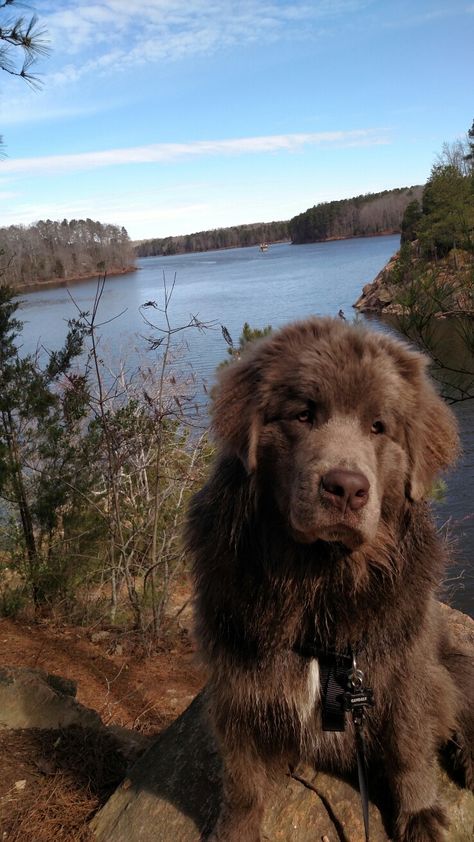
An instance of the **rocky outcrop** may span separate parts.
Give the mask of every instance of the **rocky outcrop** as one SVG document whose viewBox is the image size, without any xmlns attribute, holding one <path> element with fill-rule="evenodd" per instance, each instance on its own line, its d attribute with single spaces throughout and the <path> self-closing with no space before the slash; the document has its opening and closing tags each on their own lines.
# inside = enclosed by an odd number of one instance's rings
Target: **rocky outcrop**
<svg viewBox="0 0 474 842">
<path fill-rule="evenodd" d="M 213 825 L 219 810 L 221 792 L 219 755 L 208 722 L 205 690 L 190 706 L 157 740 L 132 768 L 123 783 L 93 820 L 92 828 L 99 842 L 199 842 Z M 263 838 L 272 842 L 306 842 L 318 839 L 349 842 L 363 842 L 364 836 L 358 791 L 354 785 L 337 777 L 305 768 L 300 768 L 291 774 L 284 775 L 269 794 L 266 806 Z M 471 842 L 474 837 L 474 795 L 453 783 L 440 768 L 440 788 L 448 808 L 451 824 L 447 842 Z M 445 606 L 453 632 L 461 645 L 474 646 L 474 621 Z M 375 804 L 370 804 L 371 842 L 389 842 L 380 811 Z"/>
<path fill-rule="evenodd" d="M 393 303 L 396 296 L 396 290 L 394 285 L 391 280 L 392 273 L 396 266 L 400 254 L 397 251 L 390 259 L 384 268 L 379 272 L 374 281 L 367 284 L 363 287 L 362 294 L 353 306 L 357 309 L 362 312 L 393 313 Z"/>
<path fill-rule="evenodd" d="M 473 316 L 472 293 L 472 273 L 474 269 L 474 254 L 460 249 L 454 249 L 444 258 L 435 261 L 420 258 L 419 244 L 415 241 L 409 245 L 409 251 L 404 253 L 402 259 L 400 251 L 394 254 L 372 282 L 365 285 L 360 296 L 353 306 L 361 312 L 397 315 L 403 314 L 406 310 L 402 302 L 413 283 L 419 291 L 417 306 L 422 311 L 428 308 L 437 317 L 441 318 L 462 313 Z M 434 288 L 430 292 L 431 282 Z M 412 302 L 410 309 L 414 307 Z"/>
</svg>

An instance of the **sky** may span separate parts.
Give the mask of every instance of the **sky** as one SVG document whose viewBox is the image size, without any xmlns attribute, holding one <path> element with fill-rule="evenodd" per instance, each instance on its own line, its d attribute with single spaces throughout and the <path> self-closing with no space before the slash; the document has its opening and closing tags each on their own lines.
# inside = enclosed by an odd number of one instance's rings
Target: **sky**
<svg viewBox="0 0 474 842">
<path fill-rule="evenodd" d="M 320 202 L 425 182 L 441 145 L 465 134 L 474 120 L 474 2 L 457 0 L 185 0 L 34 0 L 17 11 L 26 17 L 36 14 L 51 50 L 35 65 L 42 82 L 40 89 L 0 72 L 0 131 L 4 139 L 4 156 L 0 161 L 0 226 L 32 223 L 39 219 L 88 218 L 125 226 L 132 239 L 167 236 L 244 223 L 287 219 Z M 16 12 L 16 4 L 0 12 L 1 25 Z"/>
</svg>

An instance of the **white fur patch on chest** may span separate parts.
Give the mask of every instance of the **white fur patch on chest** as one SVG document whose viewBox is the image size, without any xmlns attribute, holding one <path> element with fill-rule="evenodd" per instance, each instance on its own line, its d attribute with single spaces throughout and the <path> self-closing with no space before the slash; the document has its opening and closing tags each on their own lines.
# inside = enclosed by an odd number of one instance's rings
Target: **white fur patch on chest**
<svg viewBox="0 0 474 842">
<path fill-rule="evenodd" d="M 316 658 L 312 658 L 309 662 L 307 676 L 306 691 L 299 704 L 299 714 L 302 722 L 306 722 L 309 717 L 311 716 L 320 697 L 320 678 L 319 663 Z"/>
</svg>

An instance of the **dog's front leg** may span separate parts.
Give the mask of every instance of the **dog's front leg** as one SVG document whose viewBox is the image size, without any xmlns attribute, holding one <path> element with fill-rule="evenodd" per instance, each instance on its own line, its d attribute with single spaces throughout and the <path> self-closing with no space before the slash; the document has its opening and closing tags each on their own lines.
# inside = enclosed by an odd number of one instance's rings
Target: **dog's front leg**
<svg viewBox="0 0 474 842">
<path fill-rule="evenodd" d="M 209 838 L 209 842 L 261 842 L 260 829 L 263 813 L 263 803 L 267 780 L 265 768 L 258 756 L 251 749 L 243 747 L 229 749 L 224 746 L 222 750 L 223 770 L 223 797 L 220 814 L 216 826 Z"/>
<path fill-rule="evenodd" d="M 437 745 L 429 721 L 420 717 L 417 721 L 396 717 L 385 733 L 386 759 L 386 767 L 391 785 L 396 813 L 394 839 L 398 842 L 444 842 L 448 820 L 437 794 Z"/>
</svg>

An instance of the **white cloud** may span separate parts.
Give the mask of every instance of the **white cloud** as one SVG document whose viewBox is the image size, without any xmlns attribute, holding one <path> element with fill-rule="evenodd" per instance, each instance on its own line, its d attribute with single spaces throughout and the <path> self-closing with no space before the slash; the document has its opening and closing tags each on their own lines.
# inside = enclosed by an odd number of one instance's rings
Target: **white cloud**
<svg viewBox="0 0 474 842">
<path fill-rule="evenodd" d="M 186 143 L 161 143 L 135 147 L 69 154 L 3 160 L 1 167 L 2 174 L 39 174 L 68 173 L 120 165 L 173 162 L 183 158 L 193 158 L 203 156 L 215 156 L 282 152 L 280 151 L 295 152 L 309 145 L 336 146 L 345 147 L 387 144 L 390 140 L 386 129 L 362 129 L 346 131 L 331 131 L 316 133 L 300 133 L 220 140 L 195 141 Z"/>
<path fill-rule="evenodd" d="M 178 60 L 190 56 L 210 54 L 223 49 L 257 42 L 262 44 L 281 39 L 306 38 L 321 32 L 324 23 L 358 11 L 370 4 L 370 0 L 320 0 L 316 3 L 299 0 L 283 3 L 278 0 L 240 0 L 239 4 L 225 0 L 147 0 L 104 0 L 100 4 L 75 0 L 66 1 L 59 10 L 55 5 L 42 19 L 50 36 L 54 53 L 59 58 L 62 51 L 68 55 L 67 66 L 62 66 L 53 76 L 54 82 L 67 84 L 91 73 L 107 72 L 108 68 L 118 69 L 153 62 Z"/>
<path fill-rule="evenodd" d="M 364 26 L 398 28 L 418 25 L 440 17 L 472 13 L 472 3 L 418 11 L 407 7 L 402 14 L 373 0 L 281 0 L 241 0 L 237 3 L 229 0 L 104 0 L 98 3 L 85 0 L 63 0 L 59 3 L 48 0 L 37 0 L 41 23 L 46 28 L 52 48 L 47 71 L 48 85 L 70 85 L 84 77 L 122 71 L 134 66 L 176 61 L 197 56 L 209 55 L 235 47 L 241 48 L 256 43 L 263 46 L 273 42 L 337 37 L 342 29 L 361 26 L 361 13 L 370 8 L 369 18 L 364 17 Z"/>
</svg>

